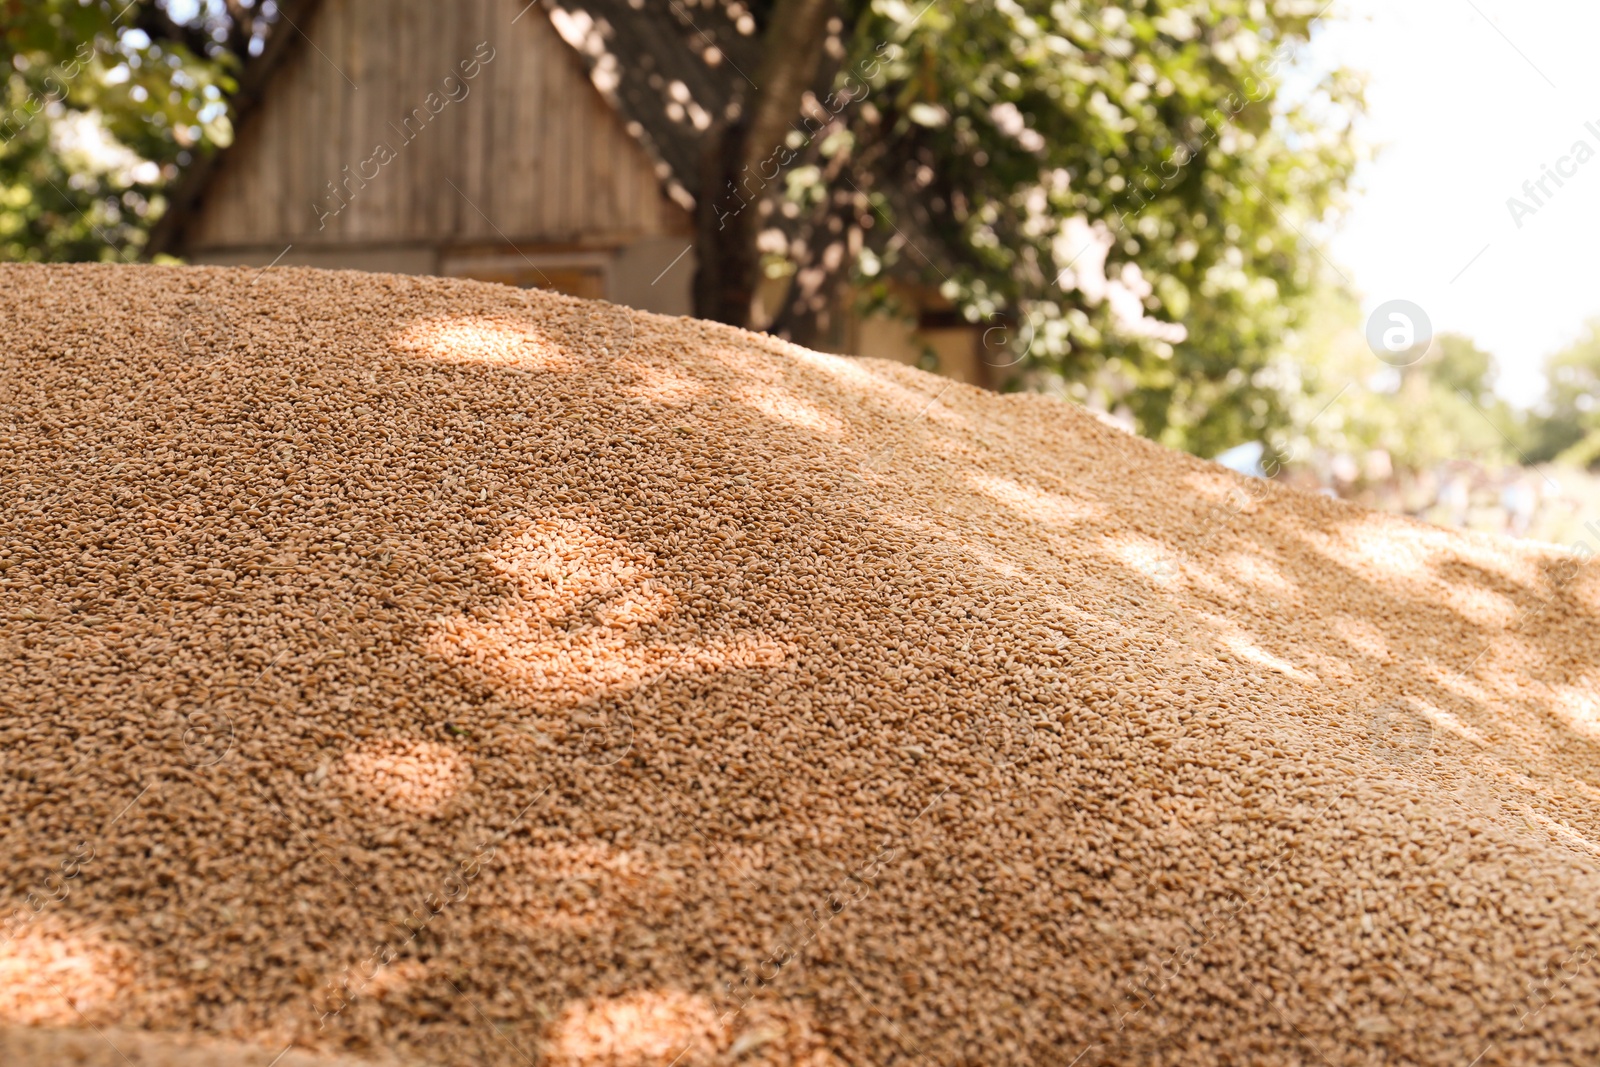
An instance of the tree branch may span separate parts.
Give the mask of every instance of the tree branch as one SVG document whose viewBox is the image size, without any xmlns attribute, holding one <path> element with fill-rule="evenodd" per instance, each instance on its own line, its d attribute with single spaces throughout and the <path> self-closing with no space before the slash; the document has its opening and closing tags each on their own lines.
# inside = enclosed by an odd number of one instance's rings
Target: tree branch
<svg viewBox="0 0 1600 1067">
<path fill-rule="evenodd" d="M 749 326 L 761 270 L 757 243 L 769 185 L 782 167 L 778 158 L 805 93 L 817 76 L 835 0 L 775 0 L 764 38 L 762 60 L 737 120 L 713 129 L 708 135 L 697 213 L 699 264 L 694 289 L 696 315 L 738 326 Z"/>
<path fill-rule="evenodd" d="M 754 169 L 782 145 L 806 91 L 814 82 L 827 35 L 827 25 L 834 12 L 834 0 L 778 0 L 773 10 L 771 24 L 765 35 L 763 59 L 744 113 L 745 143 L 740 162 L 743 167 Z"/>
</svg>

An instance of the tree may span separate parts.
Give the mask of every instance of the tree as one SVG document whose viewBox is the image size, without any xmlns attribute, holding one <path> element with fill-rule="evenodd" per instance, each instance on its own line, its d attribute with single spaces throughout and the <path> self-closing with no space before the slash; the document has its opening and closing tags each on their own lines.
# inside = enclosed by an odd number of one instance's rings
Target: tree
<svg viewBox="0 0 1600 1067">
<path fill-rule="evenodd" d="M 1308 462 L 1316 453 L 1358 457 L 1376 449 L 1388 453 L 1397 471 L 1421 472 L 1458 459 L 1491 466 L 1515 463 L 1526 426 L 1518 412 L 1492 391 L 1496 368 L 1493 356 L 1468 338 L 1453 334 L 1437 335 L 1422 360 L 1400 369 L 1379 361 L 1367 344 L 1360 303 L 1346 286 L 1322 279 L 1299 302 L 1296 328 L 1267 372 L 1292 400 L 1290 426 L 1271 441 L 1276 454 L 1288 457 L 1291 468 Z"/>
<path fill-rule="evenodd" d="M 737 119 L 719 124 L 707 138 L 701 189 L 714 191 L 739 190 L 746 176 L 761 174 L 768 157 L 785 140 L 805 94 L 817 78 L 834 6 L 832 0 L 775 0 L 764 13 L 763 59 Z M 759 212 L 730 207 L 720 195 L 702 196 L 697 206 L 697 243 L 702 250 L 695 282 L 695 308 L 701 317 L 748 327 L 760 275 Z"/>
<path fill-rule="evenodd" d="M 1590 468 L 1600 467 L 1600 319 L 1589 321 L 1580 337 L 1566 348 L 1552 356 L 1546 363 L 1546 394 L 1531 427 L 1530 457 L 1536 462 L 1554 460 Z"/>
<path fill-rule="evenodd" d="M 705 0 L 751 21 L 761 46 L 757 75 L 731 114 L 703 132 L 696 303 L 699 314 L 820 344 L 838 332 L 843 312 L 935 303 L 980 330 L 997 379 L 1131 412 L 1142 432 L 1209 454 L 1285 424 L 1291 400 L 1270 363 L 1315 272 L 1317 228 L 1337 207 L 1358 155 L 1348 131 L 1362 109 L 1360 80 L 1338 71 L 1291 98 L 1283 79 L 1322 7 L 1317 0 Z M 132 0 L 0 0 L 9 105 L 32 116 L 0 149 L 0 237 L 9 258 L 99 258 L 136 256 L 179 167 L 228 139 L 227 109 L 242 62 L 273 32 L 279 0 Z M 787 280 L 781 305 L 757 318 L 755 296 L 765 279 Z M 68 135 L 74 128 L 105 135 L 92 152 Z M 46 81 L 81 52 L 81 70 Z"/>
<path fill-rule="evenodd" d="M 0 257 L 13 260 L 135 259 L 163 205 L 161 193 L 195 151 L 228 138 L 226 94 L 235 86 L 230 73 L 266 26 L 262 16 L 233 0 L 219 13 L 202 3 L 191 20 L 178 23 L 154 0 L 114 3 L 104 0 L 5 0 L 0 5 L 0 101 Z"/>
<path fill-rule="evenodd" d="M 1260 374 L 1290 323 L 1295 297 L 1310 285 L 1317 250 L 1307 234 L 1336 207 L 1358 157 L 1347 133 L 1362 108 L 1360 80 L 1336 71 L 1301 98 L 1283 97 L 1282 77 L 1321 6 L 1296 0 L 1219 0 L 1183 5 L 1157 0 L 922 0 L 863 0 L 833 4 L 830 33 L 798 36 L 785 28 L 797 9 L 827 5 L 775 0 L 754 6 L 768 65 L 790 66 L 789 84 L 823 70 L 780 143 L 763 146 L 755 133 L 710 139 L 708 173 L 736 173 L 702 192 L 702 313 L 749 326 L 749 284 L 716 301 L 710 281 L 743 273 L 762 247 L 765 271 L 791 278 L 786 304 L 766 327 L 808 343 L 826 333 L 845 293 L 865 293 L 869 303 L 890 304 L 907 281 L 939 294 L 958 316 L 983 328 L 996 366 L 1015 364 L 1011 381 L 1131 409 L 1142 432 L 1205 452 L 1261 435 L 1286 419 L 1286 397 Z M 789 96 L 762 88 L 745 107 L 778 110 Z M 731 213 L 742 223 L 712 231 L 705 222 Z"/>
</svg>

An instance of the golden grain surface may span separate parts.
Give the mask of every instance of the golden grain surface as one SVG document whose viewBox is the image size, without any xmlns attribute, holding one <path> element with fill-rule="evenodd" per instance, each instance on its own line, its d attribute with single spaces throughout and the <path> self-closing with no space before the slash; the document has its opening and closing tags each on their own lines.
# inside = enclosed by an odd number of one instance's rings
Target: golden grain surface
<svg viewBox="0 0 1600 1067">
<path fill-rule="evenodd" d="M 821 355 L 728 328 L 479 283 L 304 270 L 1 266 L 0 289 L 0 1059 L 122 1064 L 122 1040 L 146 1063 L 196 1063 L 194 1048 L 221 1041 L 209 1062 L 319 1063 L 336 1053 L 417 1063 L 648 1067 L 728 1065 L 1569 1064 L 1600 1060 L 1600 580 L 1560 551 L 1443 531 L 1253 481 L 1133 438 L 1049 398 L 990 395 L 894 364 Z"/>
</svg>

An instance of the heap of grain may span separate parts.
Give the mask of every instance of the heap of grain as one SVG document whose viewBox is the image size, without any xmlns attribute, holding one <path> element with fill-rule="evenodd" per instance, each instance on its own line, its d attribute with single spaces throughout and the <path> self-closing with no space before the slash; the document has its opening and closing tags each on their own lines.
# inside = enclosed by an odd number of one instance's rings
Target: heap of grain
<svg viewBox="0 0 1600 1067">
<path fill-rule="evenodd" d="M 172 1042 L 174 1064 L 208 1041 L 307 1064 L 332 1054 L 428 1064 L 660 1065 L 677 1064 L 1577 1063 L 1599 1057 L 1600 581 L 1562 552 L 1438 530 L 1255 482 L 1123 434 L 1053 399 L 990 395 L 897 365 L 820 355 L 736 330 L 482 284 L 378 275 L 85 266 L 2 268 L 0 364 L 0 879 L 8 896 L 0 958 L 0 1059 L 44 1064 L 53 1039 L 119 1064 L 120 1042 Z"/>
</svg>

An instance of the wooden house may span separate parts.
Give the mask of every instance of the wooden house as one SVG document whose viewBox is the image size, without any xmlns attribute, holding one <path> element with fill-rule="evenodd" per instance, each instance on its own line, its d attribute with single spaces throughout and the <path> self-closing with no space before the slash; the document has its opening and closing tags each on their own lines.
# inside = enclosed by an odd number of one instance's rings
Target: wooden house
<svg viewBox="0 0 1600 1067">
<path fill-rule="evenodd" d="M 715 0 L 281 0 L 281 24 L 244 73 L 234 101 L 235 140 L 227 149 L 192 164 L 173 189 L 169 210 L 152 236 L 152 250 L 198 263 L 248 265 L 288 264 L 463 277 L 542 287 L 670 314 L 691 313 L 695 200 L 702 134 L 730 104 L 743 73 L 758 62 L 752 30 Z M 839 349 L 915 362 L 933 352 L 940 370 L 965 380 L 986 383 L 976 331 L 969 327 L 852 317 Z"/>
</svg>

